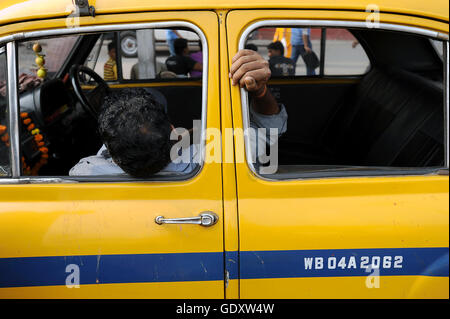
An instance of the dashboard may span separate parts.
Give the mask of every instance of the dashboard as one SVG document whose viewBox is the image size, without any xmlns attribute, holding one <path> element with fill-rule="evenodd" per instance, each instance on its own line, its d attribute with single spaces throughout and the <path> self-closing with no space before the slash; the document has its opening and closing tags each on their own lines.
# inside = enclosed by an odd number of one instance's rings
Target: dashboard
<svg viewBox="0 0 450 319">
<path fill-rule="evenodd" d="M 20 97 L 20 106 L 21 112 L 26 112 L 35 114 L 36 120 L 40 126 L 47 126 L 59 120 L 64 114 L 70 110 L 69 106 L 71 101 L 68 90 L 63 82 L 58 79 L 54 79 L 45 82 L 40 86 L 30 91 L 23 93 Z"/>
<path fill-rule="evenodd" d="M 38 176 L 54 176 L 67 175 L 69 170 L 79 159 L 84 154 L 90 154 L 96 151 L 102 145 L 96 135 L 96 121 L 84 112 L 72 90 L 72 88 L 59 79 L 51 79 L 34 88 L 20 94 L 20 119 L 21 127 L 20 134 L 22 169 L 23 175 Z"/>
</svg>

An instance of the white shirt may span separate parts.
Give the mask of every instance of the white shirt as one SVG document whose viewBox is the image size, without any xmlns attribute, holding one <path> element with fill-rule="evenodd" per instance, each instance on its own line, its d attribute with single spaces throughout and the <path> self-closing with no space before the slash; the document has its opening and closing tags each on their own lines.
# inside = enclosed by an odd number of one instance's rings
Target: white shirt
<svg viewBox="0 0 450 319">
<path fill-rule="evenodd" d="M 287 113 L 284 106 L 280 105 L 280 113 L 272 115 L 264 115 L 256 112 L 250 106 L 250 126 L 255 129 L 256 135 L 250 134 L 250 141 L 251 145 L 258 145 L 257 142 L 264 144 L 268 141 L 268 144 L 272 145 L 277 141 L 277 137 L 287 130 Z M 127 175 L 113 160 L 104 144 L 95 155 L 83 158 L 69 171 L 69 176 L 85 176 L 108 175 Z M 160 172 L 162 173 L 172 172 L 187 173 L 192 172 L 199 164 L 201 160 L 200 147 L 196 144 L 192 144 L 189 148 L 190 158 L 189 162 L 182 162 L 177 163 L 171 162 Z M 258 134 L 257 128 L 265 128 L 267 132 L 266 136 Z M 278 136 L 269 135 L 270 128 L 274 128 L 278 130 Z M 257 148 L 256 154 L 260 155 L 266 151 Z"/>
</svg>

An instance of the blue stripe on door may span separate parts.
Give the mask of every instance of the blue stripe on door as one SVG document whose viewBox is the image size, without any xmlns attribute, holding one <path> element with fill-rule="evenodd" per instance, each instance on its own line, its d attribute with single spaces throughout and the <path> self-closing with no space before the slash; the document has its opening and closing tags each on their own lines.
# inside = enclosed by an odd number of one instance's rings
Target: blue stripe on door
<svg viewBox="0 0 450 319">
<path fill-rule="evenodd" d="M 240 279 L 275 278 L 327 277 L 356 276 L 367 276 L 374 273 L 375 267 L 368 270 L 362 266 L 376 265 L 379 260 L 379 276 L 415 275 L 432 276 L 449 276 L 449 247 L 441 248 L 398 248 L 376 249 L 352 249 L 318 250 L 272 251 L 240 251 Z"/>
<path fill-rule="evenodd" d="M 95 255 L 73 256 L 42 257 L 0 258 L 0 287 L 15 287 L 61 285 L 66 285 L 66 279 L 73 271 L 73 264 L 79 267 L 80 285 L 86 284 L 162 282 L 203 281 L 224 280 L 224 259 L 222 252 L 213 252 L 211 253 L 188 253 L 154 254 L 106 255 L 97 256 Z"/>
<path fill-rule="evenodd" d="M 223 252 L 195 253 L 147 254 L 65 256 L 9 258 L 0 258 L 0 287 L 15 287 L 65 285 L 66 280 L 73 270 L 70 265 L 79 267 L 80 285 L 87 284 L 162 282 L 204 281 L 224 280 L 224 265 L 229 273 L 230 279 L 291 278 L 318 277 L 366 276 L 375 274 L 371 269 L 368 273 L 363 266 L 366 260 L 366 266 L 379 261 L 379 276 L 421 275 L 426 276 L 449 276 L 449 247 L 441 248 L 403 248 L 367 249 L 309 250 L 275 251 L 226 251 L 224 256 Z"/>
</svg>

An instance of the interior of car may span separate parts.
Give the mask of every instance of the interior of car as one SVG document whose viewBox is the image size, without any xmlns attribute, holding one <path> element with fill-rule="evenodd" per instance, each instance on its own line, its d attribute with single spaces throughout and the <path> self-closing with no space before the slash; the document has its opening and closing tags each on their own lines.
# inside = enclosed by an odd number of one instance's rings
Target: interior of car
<svg viewBox="0 0 450 319">
<path fill-rule="evenodd" d="M 444 99 L 443 66 L 442 58 L 429 39 L 424 37 L 391 31 L 353 29 L 348 30 L 367 55 L 371 63 L 362 75 L 331 76 L 295 77 L 290 76 L 273 78 L 270 87 L 280 103 L 284 104 L 289 115 L 287 132 L 280 137 L 278 146 L 279 158 L 279 172 L 292 173 L 346 169 L 384 169 L 440 167 L 444 165 Z"/>
<path fill-rule="evenodd" d="M 434 168 L 444 166 L 444 82 L 443 59 L 436 46 L 442 45 L 422 36 L 390 31 L 367 29 L 348 29 L 351 39 L 367 57 L 367 66 L 355 74 L 327 74 L 326 52 L 330 45 L 322 28 L 317 28 L 320 36 L 314 43 L 321 63 L 315 76 L 296 74 L 292 76 L 274 77 L 269 81 L 269 87 L 279 102 L 285 105 L 288 115 L 288 131 L 279 138 L 279 172 L 289 173 L 351 170 L 355 168 Z M 161 76 L 166 70 L 160 69 L 154 78 L 128 80 L 122 59 L 131 57 L 129 52 L 121 52 L 120 32 L 110 32 L 110 41 L 105 33 L 85 34 L 76 37 L 72 46 L 54 71 L 48 73 L 45 81 L 31 74 L 19 79 L 21 130 L 20 140 L 23 176 L 67 176 L 69 171 L 81 158 L 96 154 L 102 144 L 97 131 L 97 118 L 104 96 L 111 90 L 120 90 L 127 87 L 150 87 L 161 92 L 167 101 L 169 118 L 175 127 L 191 128 L 193 120 L 200 119 L 202 110 L 202 78 Z M 114 81 L 105 81 L 100 71 L 92 63 L 106 46 L 98 41 L 111 42 L 116 39 L 118 78 Z M 253 35 L 246 42 L 258 45 L 263 56 L 267 46 L 272 40 L 271 36 L 258 38 Z M 19 45 L 19 60 L 22 51 L 32 55 L 32 46 L 39 38 Z M 163 40 L 155 39 L 156 44 L 161 48 Z M 300 58 L 297 62 L 298 69 L 304 63 Z M 0 103 L 4 103 L 6 98 L 0 94 Z M 198 38 L 189 42 L 192 48 Z M 34 68 L 30 65 L 18 65 L 30 69 Z"/>
</svg>

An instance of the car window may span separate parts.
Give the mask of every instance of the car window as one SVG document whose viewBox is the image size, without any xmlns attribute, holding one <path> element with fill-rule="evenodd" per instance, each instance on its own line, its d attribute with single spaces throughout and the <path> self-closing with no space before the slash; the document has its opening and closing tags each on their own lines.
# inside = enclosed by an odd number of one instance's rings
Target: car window
<svg viewBox="0 0 450 319">
<path fill-rule="evenodd" d="M 202 73 L 201 70 L 190 70 L 188 71 L 171 67 L 170 63 L 174 61 L 169 60 L 169 68 L 166 62 L 172 56 L 176 56 L 175 49 L 175 39 L 180 38 L 186 40 L 186 50 L 183 54 L 188 63 L 202 63 L 202 57 L 201 42 L 198 35 L 194 32 L 188 30 L 166 29 L 144 29 L 140 30 L 130 30 L 104 34 L 97 41 L 95 45 L 92 49 L 86 62 L 86 65 L 92 68 L 108 82 L 129 80 L 133 81 L 162 79 L 166 80 L 184 78 L 201 78 Z M 105 63 L 114 59 L 116 67 L 113 73 L 104 68 Z M 113 59 L 110 54 L 113 49 L 115 53 Z"/>
<path fill-rule="evenodd" d="M 120 50 L 123 79 L 128 80 L 142 80 L 160 78 L 168 79 L 175 78 L 201 78 L 202 73 L 201 70 L 189 70 L 177 67 L 175 63 L 175 59 L 168 58 L 183 55 L 188 64 L 198 63 L 202 64 L 202 56 L 201 43 L 197 34 L 187 30 L 175 30 L 160 29 L 158 30 L 138 30 L 135 32 L 124 32 L 120 33 Z M 184 52 L 176 52 L 177 48 L 176 43 L 181 40 L 186 41 Z"/>
<path fill-rule="evenodd" d="M 295 76 L 286 77 L 279 82 L 280 75 L 273 72 L 268 84 L 269 90 L 279 103 L 280 113 L 269 120 L 264 118 L 264 124 L 277 126 L 278 134 L 276 139 L 266 136 L 264 149 L 248 149 L 246 154 L 251 168 L 267 177 L 293 179 L 301 177 L 394 174 L 413 174 L 445 167 L 444 74 L 443 64 L 426 38 L 406 33 L 370 29 L 306 28 L 298 29 L 303 38 L 303 51 L 307 47 L 321 58 L 319 69 L 310 69 L 310 77 L 324 77 L 321 81 L 299 80 L 297 76 L 305 77 L 307 65 L 303 59 L 304 69 L 300 73 L 297 61 Z M 269 63 L 271 67 L 281 68 L 271 62 L 272 57 L 267 53 L 271 49 L 277 28 L 265 27 L 252 32 L 243 44 L 257 50 Z M 256 118 L 251 95 L 244 92 L 243 105 L 244 128 L 251 128 Z M 410 56 L 412 51 L 419 65 L 426 65 L 434 74 L 433 78 L 411 70 L 403 61 L 405 56 Z M 283 50 L 277 52 L 278 61 L 290 62 L 286 58 L 288 45 L 281 43 Z M 390 62 L 371 65 L 366 50 L 371 52 L 374 60 Z M 383 47 L 388 47 L 393 43 L 398 43 L 394 50 L 379 50 Z M 292 36 L 297 28 L 291 26 L 291 46 L 295 46 Z M 316 51 L 318 47 L 324 51 Z"/>
<path fill-rule="evenodd" d="M 156 170 L 144 172 L 146 177 L 159 180 L 190 178 L 202 165 L 200 132 L 203 128 L 202 118 L 205 107 L 202 77 L 193 82 L 186 82 L 183 78 L 193 76 L 195 60 L 184 52 L 180 59 L 175 60 L 177 67 L 186 69 L 187 75 L 178 77 L 175 69 L 169 73 L 170 83 L 164 80 L 161 86 L 157 81 L 165 79 L 155 64 L 138 50 L 136 57 L 121 57 L 122 53 L 116 54 L 119 49 L 117 39 L 126 34 L 136 35 L 138 40 L 143 39 L 148 42 L 148 37 L 157 34 L 166 34 L 166 29 L 146 29 L 84 34 L 70 37 L 71 41 L 79 40 L 71 49 L 79 64 L 68 65 L 69 74 L 61 74 L 61 78 L 55 77 L 57 67 L 47 68 L 48 49 L 59 40 L 66 41 L 68 37 L 34 39 L 30 48 L 28 41 L 19 45 L 21 71 L 19 78 L 20 93 L 19 100 L 22 119 L 20 134 L 22 161 L 22 174 L 28 176 L 66 176 L 83 178 L 104 179 L 111 181 L 142 177 L 141 169 L 154 159 Z M 140 85 L 128 84 L 116 85 L 123 75 L 133 70 L 139 74 Z M 67 63 L 67 49 L 59 54 L 52 52 L 51 58 L 57 60 L 60 66 Z M 199 36 L 195 32 L 182 29 L 181 35 L 192 40 L 198 45 Z M 100 129 L 99 122 L 107 126 L 100 115 L 114 110 L 114 115 L 103 117 L 118 120 L 108 122 L 108 128 Z M 158 61 L 169 60 L 168 44 L 164 42 L 163 55 L 159 56 Z M 118 157 L 134 158 L 128 166 Z M 144 107 L 134 114 L 127 113 L 139 107 Z M 146 72 L 153 72 L 150 77 L 140 76 Z M 150 46 L 148 50 L 158 51 L 158 47 Z M 114 134 L 114 138 L 107 138 L 105 134 Z M 41 69 L 47 69 L 47 73 L 42 73 Z M 127 60 L 126 64 L 117 62 Z M 135 171 L 130 170 L 133 164 Z M 138 143 L 148 143 L 143 146 Z"/>
<path fill-rule="evenodd" d="M 430 43 L 432 44 L 435 49 L 437 54 L 438 54 L 443 61 L 444 58 L 444 42 L 440 40 L 438 40 L 430 39 Z"/>
<path fill-rule="evenodd" d="M 289 76 L 311 76 L 318 75 L 319 71 L 321 52 L 321 39 L 322 33 L 320 28 L 261 28 L 252 32 L 248 38 L 245 47 L 256 51 L 266 58 L 269 62 L 273 78 Z M 305 44 L 309 48 L 305 49 Z"/>
<path fill-rule="evenodd" d="M 108 54 L 107 47 L 103 44 L 107 44 L 107 39 L 113 39 L 114 35 L 113 33 L 109 34 L 103 34 L 99 37 L 87 58 L 85 62 L 85 65 L 93 70 L 97 73 L 103 76 L 103 66 L 104 62 L 108 60 Z"/>
<path fill-rule="evenodd" d="M 7 109 L 8 105 L 7 100 L 7 74 L 6 53 L 4 47 L 0 47 L 0 177 L 10 176 L 10 150 L 9 145 L 8 122 L 8 114 Z"/>
</svg>

